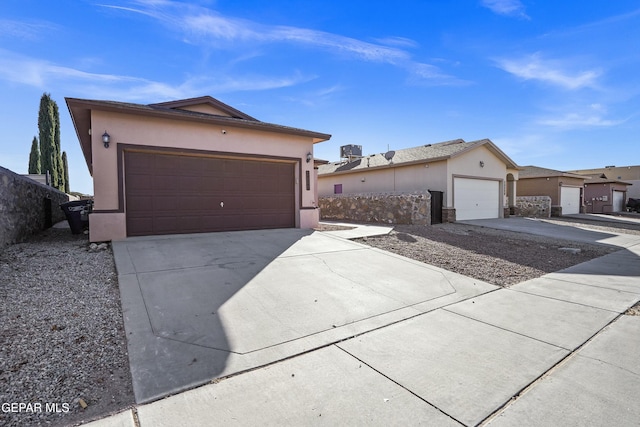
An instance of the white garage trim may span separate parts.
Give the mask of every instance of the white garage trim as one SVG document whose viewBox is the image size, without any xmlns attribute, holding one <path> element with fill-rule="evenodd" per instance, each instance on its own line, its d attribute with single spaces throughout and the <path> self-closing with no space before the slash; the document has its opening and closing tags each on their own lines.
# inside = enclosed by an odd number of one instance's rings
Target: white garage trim
<svg viewBox="0 0 640 427">
<path fill-rule="evenodd" d="M 621 191 L 614 190 L 613 193 L 613 212 L 620 212 L 625 211 L 625 192 Z"/>
<path fill-rule="evenodd" d="M 580 187 L 570 187 L 562 186 L 560 194 L 562 211 L 562 215 L 573 214 L 579 214 L 581 206 Z"/>
<path fill-rule="evenodd" d="M 456 214 L 456 220 L 499 218 L 501 205 L 500 200 L 500 181 L 494 180 L 467 178 L 454 177 L 453 184 L 453 188 L 454 206 Z"/>
</svg>

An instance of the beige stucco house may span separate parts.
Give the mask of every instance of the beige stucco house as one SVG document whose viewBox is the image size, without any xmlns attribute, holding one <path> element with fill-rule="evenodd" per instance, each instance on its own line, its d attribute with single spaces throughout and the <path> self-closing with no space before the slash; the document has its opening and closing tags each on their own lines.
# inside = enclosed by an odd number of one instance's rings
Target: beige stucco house
<svg viewBox="0 0 640 427">
<path fill-rule="evenodd" d="M 331 135 L 262 122 L 211 97 L 210 96 L 148 105 L 69 98 L 65 99 L 94 184 L 94 209 L 90 217 L 90 241 L 120 240 L 130 236 L 289 227 L 312 228 L 318 224 L 316 176 L 313 159 L 313 145 L 330 139 Z"/>
<path fill-rule="evenodd" d="M 520 171 L 518 185 L 518 196 L 549 196 L 551 199 L 551 216 L 558 216 L 570 214 L 577 214 L 583 212 L 584 190 L 585 181 L 588 177 L 576 174 L 534 166 L 523 166 Z"/>
<path fill-rule="evenodd" d="M 355 159 L 348 159 L 319 166 L 318 185 L 320 197 L 338 194 L 389 193 L 426 193 L 428 190 L 442 192 L 442 217 L 445 222 L 469 219 L 496 218 L 503 217 L 510 207 L 515 206 L 516 184 L 518 177 L 518 166 L 489 139 L 467 142 L 461 139 L 365 156 Z"/>
</svg>

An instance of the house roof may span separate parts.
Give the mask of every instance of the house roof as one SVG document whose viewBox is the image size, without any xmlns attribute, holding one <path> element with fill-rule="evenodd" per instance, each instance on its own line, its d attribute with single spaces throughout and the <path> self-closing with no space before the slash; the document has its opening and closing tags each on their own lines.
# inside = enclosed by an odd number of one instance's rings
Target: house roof
<svg viewBox="0 0 640 427">
<path fill-rule="evenodd" d="M 190 121 L 232 127 L 236 127 L 308 137 L 315 143 L 329 140 L 332 135 L 297 128 L 262 122 L 209 96 L 146 105 L 104 100 L 94 100 L 71 98 L 65 98 L 86 161 L 90 172 L 92 173 L 91 130 L 91 110 L 115 112 L 125 114 L 155 117 L 172 120 Z M 206 104 L 227 115 L 210 114 L 196 111 L 187 110 L 186 107 L 201 105 Z"/>
<path fill-rule="evenodd" d="M 586 176 L 574 173 L 570 173 L 552 169 L 545 168 L 534 166 L 523 166 L 520 170 L 519 175 L 519 179 L 535 178 L 558 177 L 567 177 L 572 178 L 587 179 Z"/>
<path fill-rule="evenodd" d="M 585 182 L 586 185 L 595 184 L 605 184 L 609 183 L 625 185 L 634 185 L 631 183 L 615 179 L 607 178 L 606 174 L 590 174 L 588 175 L 584 175 L 587 179 Z"/>
<path fill-rule="evenodd" d="M 258 122 L 258 120 L 241 111 L 234 108 L 210 96 L 201 96 L 203 97 L 192 98 L 152 104 L 149 104 L 150 107 L 155 107 L 173 109 L 183 109 L 190 106 L 206 104 L 225 113 L 229 116 L 241 119 L 249 120 Z"/>
<path fill-rule="evenodd" d="M 343 161 L 320 165 L 318 171 L 319 175 L 346 173 L 379 168 L 387 168 L 445 160 L 452 158 L 479 147 L 483 145 L 504 162 L 508 168 L 518 169 L 517 165 L 492 142 L 488 139 L 466 142 L 462 138 L 438 143 L 403 149 L 365 156 L 348 162 Z"/>
</svg>

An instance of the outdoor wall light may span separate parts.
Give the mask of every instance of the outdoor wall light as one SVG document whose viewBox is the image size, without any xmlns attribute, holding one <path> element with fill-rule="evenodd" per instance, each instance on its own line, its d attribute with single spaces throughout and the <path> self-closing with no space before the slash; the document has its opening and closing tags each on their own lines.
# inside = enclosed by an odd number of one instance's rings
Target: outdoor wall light
<svg viewBox="0 0 640 427">
<path fill-rule="evenodd" d="M 104 145 L 105 148 L 108 148 L 110 143 L 110 136 L 105 130 L 104 134 L 102 136 L 102 141 Z"/>
<path fill-rule="evenodd" d="M 484 161 L 481 160 L 479 163 L 480 167 L 483 168 L 485 164 L 484 165 Z"/>
<path fill-rule="evenodd" d="M 312 160 L 313 156 L 314 155 L 310 152 L 308 152 L 306 158 L 306 162 L 308 163 Z"/>
</svg>

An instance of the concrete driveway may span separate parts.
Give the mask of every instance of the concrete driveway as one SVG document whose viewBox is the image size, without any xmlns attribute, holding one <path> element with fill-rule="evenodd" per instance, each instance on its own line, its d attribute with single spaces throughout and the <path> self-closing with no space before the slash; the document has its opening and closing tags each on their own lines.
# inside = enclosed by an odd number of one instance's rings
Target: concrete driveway
<svg viewBox="0 0 640 427">
<path fill-rule="evenodd" d="M 345 240 L 338 236 L 363 235 L 364 230 L 315 233 L 302 230 L 275 230 L 137 239 L 114 243 L 137 406 L 91 425 L 95 427 L 135 426 L 280 425 L 371 425 L 532 426 L 635 425 L 640 417 L 640 409 L 634 397 L 640 395 L 640 317 L 620 315 L 640 299 L 640 236 L 615 253 L 503 289 Z M 178 392 L 218 378 L 213 384 Z"/>
<path fill-rule="evenodd" d="M 146 402 L 224 377 L 298 355 L 496 289 L 495 286 L 324 233 L 295 229 L 253 231 L 135 238 L 113 243 L 121 295 L 135 397 L 138 403 Z M 387 232 L 391 229 L 372 228 L 374 233 Z"/>
<path fill-rule="evenodd" d="M 572 224 L 560 224 L 548 222 L 544 219 L 517 217 L 474 220 L 458 221 L 461 223 L 491 228 L 538 235 L 568 240 L 571 241 L 589 243 L 625 248 L 633 246 L 640 242 L 640 236 L 614 233 L 594 230 Z M 567 216 L 576 220 L 603 221 L 602 215 L 580 214 Z M 640 230 L 640 222 L 636 222 L 635 219 L 618 219 L 611 217 L 610 221 L 616 221 L 627 224 L 637 225 Z"/>
</svg>

